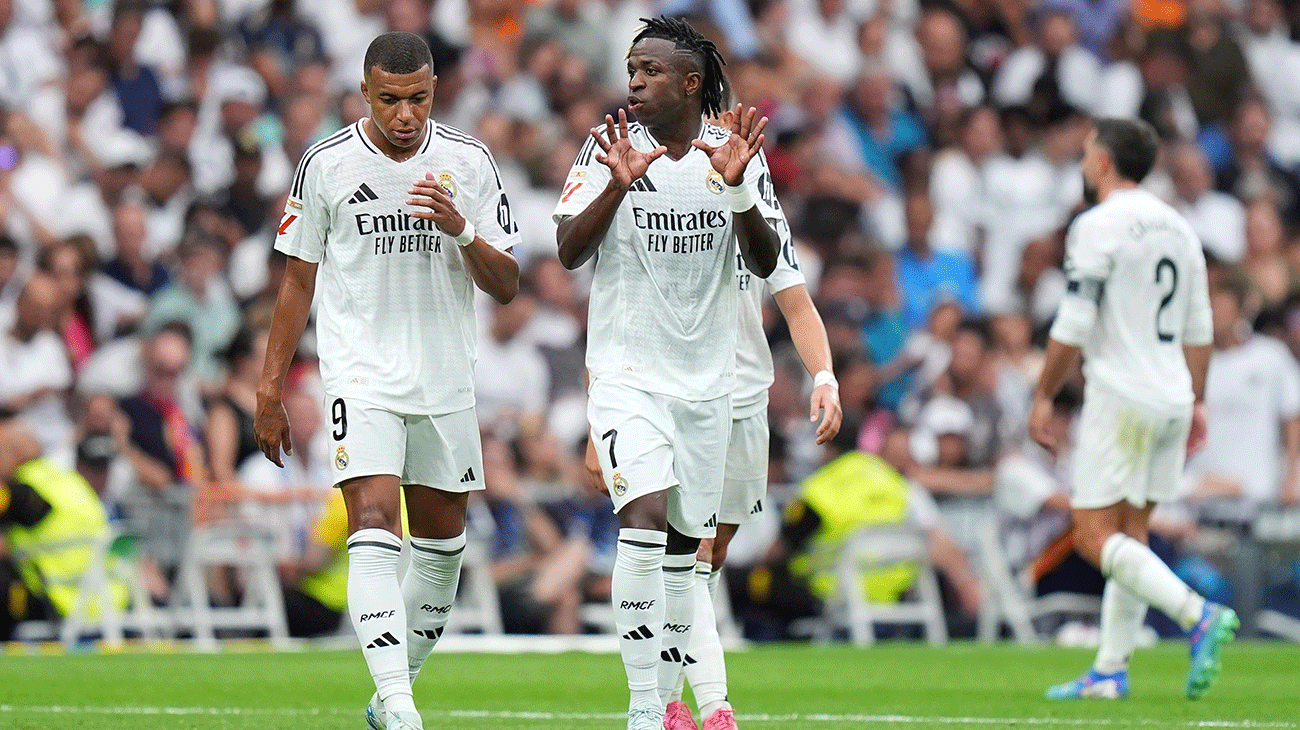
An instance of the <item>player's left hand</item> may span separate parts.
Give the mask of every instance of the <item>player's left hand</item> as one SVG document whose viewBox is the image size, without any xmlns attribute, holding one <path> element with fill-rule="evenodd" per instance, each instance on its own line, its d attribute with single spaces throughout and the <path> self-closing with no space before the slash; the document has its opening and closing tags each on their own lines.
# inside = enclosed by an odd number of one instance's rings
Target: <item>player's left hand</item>
<svg viewBox="0 0 1300 730">
<path fill-rule="evenodd" d="M 829 382 L 814 389 L 811 399 L 810 422 L 816 422 L 821 415 L 821 423 L 818 427 L 816 443 L 820 445 L 829 441 L 837 435 L 841 427 L 843 414 L 837 387 Z"/>
<path fill-rule="evenodd" d="M 406 201 L 407 205 L 423 207 L 409 213 L 414 217 L 434 222 L 443 232 L 454 238 L 465 230 L 466 220 L 457 210 L 449 192 L 438 183 L 432 172 L 426 172 L 424 178 L 416 181 L 408 192 L 412 197 Z"/>
<path fill-rule="evenodd" d="M 1028 428 L 1029 436 L 1055 456 L 1060 445 L 1055 436 L 1047 426 L 1053 413 L 1053 406 L 1052 399 L 1040 397 L 1035 397 L 1029 418 Z"/>
<path fill-rule="evenodd" d="M 1204 403 L 1199 403 L 1193 406 L 1192 418 L 1186 448 L 1186 455 L 1190 457 L 1197 452 L 1205 445 L 1208 425 L 1208 413 Z"/>
<path fill-rule="evenodd" d="M 757 155 L 765 140 L 763 132 L 769 120 L 764 116 L 755 120 L 758 111 L 754 106 L 744 111 L 742 105 L 737 104 L 734 110 L 726 112 L 723 117 L 724 126 L 729 126 L 732 133 L 728 139 L 720 145 L 712 146 L 698 139 L 692 142 L 693 146 L 706 152 L 709 156 L 712 167 L 722 176 L 725 184 L 734 187 L 743 183 L 745 171 L 751 158 Z"/>
</svg>

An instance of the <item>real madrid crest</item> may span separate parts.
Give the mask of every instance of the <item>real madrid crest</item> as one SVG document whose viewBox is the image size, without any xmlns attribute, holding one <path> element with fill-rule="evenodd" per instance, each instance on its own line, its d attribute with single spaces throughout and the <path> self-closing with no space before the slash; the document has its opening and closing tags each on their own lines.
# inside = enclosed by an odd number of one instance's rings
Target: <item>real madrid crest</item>
<svg viewBox="0 0 1300 730">
<path fill-rule="evenodd" d="M 452 175 L 447 172 L 443 172 L 438 175 L 438 185 L 443 188 L 454 201 L 457 195 L 457 187 L 453 180 Z"/>
<path fill-rule="evenodd" d="M 711 193 L 718 194 L 722 194 L 724 190 L 724 184 L 722 176 L 715 169 L 710 169 L 706 176 L 706 186 Z"/>
<path fill-rule="evenodd" d="M 621 496 L 625 495 L 628 489 L 628 482 L 619 472 L 615 472 L 612 477 L 613 489 L 616 496 Z"/>
<path fill-rule="evenodd" d="M 343 446 L 339 446 L 337 449 L 335 459 L 335 465 L 338 470 L 345 470 L 348 464 L 348 454 Z"/>
</svg>

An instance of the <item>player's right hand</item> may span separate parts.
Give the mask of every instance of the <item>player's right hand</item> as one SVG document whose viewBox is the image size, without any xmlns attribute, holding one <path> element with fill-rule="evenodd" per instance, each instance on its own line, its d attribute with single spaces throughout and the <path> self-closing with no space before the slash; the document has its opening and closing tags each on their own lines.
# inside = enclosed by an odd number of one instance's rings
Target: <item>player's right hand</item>
<svg viewBox="0 0 1300 730">
<path fill-rule="evenodd" d="M 594 441 L 589 438 L 585 455 L 585 465 L 587 476 L 588 485 L 596 491 L 607 496 L 609 495 L 609 490 L 605 483 L 598 456 L 595 448 Z"/>
<path fill-rule="evenodd" d="M 607 114 L 604 135 L 598 127 L 593 127 L 589 132 L 603 151 L 595 154 L 596 160 L 609 167 L 613 181 L 623 191 L 628 190 L 633 183 L 647 172 L 649 166 L 653 161 L 666 152 L 666 147 L 661 145 L 650 152 L 642 152 L 634 148 L 629 137 L 626 110 L 620 109 L 618 113 L 619 119 L 616 127 L 613 117 Z"/>
<path fill-rule="evenodd" d="M 293 449 L 291 440 L 289 422 L 286 411 L 280 398 L 265 398 L 259 394 L 254 423 L 254 430 L 258 446 L 267 459 L 283 469 L 281 453 L 292 455 Z"/>
</svg>

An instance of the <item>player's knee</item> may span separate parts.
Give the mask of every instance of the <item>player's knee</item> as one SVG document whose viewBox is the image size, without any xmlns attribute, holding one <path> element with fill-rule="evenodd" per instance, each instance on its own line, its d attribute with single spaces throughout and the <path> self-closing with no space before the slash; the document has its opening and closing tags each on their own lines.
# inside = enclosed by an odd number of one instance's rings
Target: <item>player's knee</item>
<svg viewBox="0 0 1300 730">
<path fill-rule="evenodd" d="M 382 529 L 400 535 L 401 527 L 398 511 L 387 509 L 379 505 L 368 505 L 356 511 L 352 518 L 354 530 L 369 529 Z"/>
<path fill-rule="evenodd" d="M 1106 536 L 1096 534 L 1092 531 L 1074 529 L 1072 537 L 1074 546 L 1076 551 L 1087 560 L 1095 565 L 1100 565 L 1101 546 Z"/>
<path fill-rule="evenodd" d="M 666 550 L 667 554 L 676 555 L 696 554 L 699 550 L 701 539 L 685 535 L 671 528 L 668 531 L 668 536 Z"/>
</svg>

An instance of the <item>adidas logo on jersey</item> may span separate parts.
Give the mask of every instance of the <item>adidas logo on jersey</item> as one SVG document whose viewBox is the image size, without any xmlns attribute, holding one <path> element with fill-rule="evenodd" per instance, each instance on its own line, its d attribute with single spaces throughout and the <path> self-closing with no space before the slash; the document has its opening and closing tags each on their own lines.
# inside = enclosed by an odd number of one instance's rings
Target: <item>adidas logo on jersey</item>
<svg viewBox="0 0 1300 730">
<path fill-rule="evenodd" d="M 649 192 L 657 192 L 656 188 L 647 176 L 643 176 L 634 181 L 630 187 L 630 191 Z"/>
<path fill-rule="evenodd" d="M 471 466 L 465 473 L 459 481 L 462 483 L 466 483 L 476 481 L 476 478 L 473 471 Z"/>
<path fill-rule="evenodd" d="M 643 624 L 636 629 L 624 634 L 622 638 L 630 640 L 642 640 L 652 638 L 654 635 L 648 627 Z"/>
<path fill-rule="evenodd" d="M 716 512 L 704 525 L 705 528 L 716 528 L 718 523 L 717 522 L 717 517 Z"/>
<path fill-rule="evenodd" d="M 364 648 L 379 648 L 399 645 L 401 642 L 389 632 L 384 632 L 382 635 L 371 642 Z"/>
<path fill-rule="evenodd" d="M 348 200 L 348 204 L 353 204 L 372 201 L 379 198 L 366 183 L 362 183 L 354 194 Z"/>
<path fill-rule="evenodd" d="M 761 498 L 755 504 L 749 513 L 751 515 L 760 514 L 763 510 L 763 506 Z"/>
</svg>

